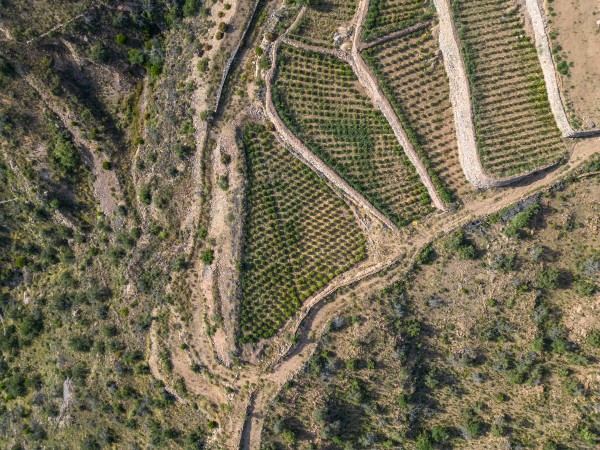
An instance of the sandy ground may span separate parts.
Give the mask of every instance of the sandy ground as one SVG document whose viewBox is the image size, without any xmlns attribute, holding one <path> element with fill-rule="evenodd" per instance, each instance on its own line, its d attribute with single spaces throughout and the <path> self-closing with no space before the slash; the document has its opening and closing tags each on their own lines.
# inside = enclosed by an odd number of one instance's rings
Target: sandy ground
<svg viewBox="0 0 600 450">
<path fill-rule="evenodd" d="M 555 16 L 546 9 L 547 17 L 553 22 L 549 24 L 549 32 L 558 31 L 558 38 L 552 43 L 560 45 L 567 56 L 567 61 L 575 63 L 570 69 L 570 77 L 559 76 L 561 86 L 571 109 L 583 122 L 582 129 L 596 128 L 600 127 L 600 23 L 600 0 L 555 0 L 551 5 L 554 9 Z M 590 121 L 595 123 L 596 127 L 591 127 Z"/>
</svg>

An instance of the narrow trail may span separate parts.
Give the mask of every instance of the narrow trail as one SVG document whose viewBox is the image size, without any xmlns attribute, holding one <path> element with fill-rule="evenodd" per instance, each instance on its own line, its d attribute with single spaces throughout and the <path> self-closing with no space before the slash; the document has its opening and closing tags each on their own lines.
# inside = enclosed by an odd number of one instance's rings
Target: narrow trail
<svg viewBox="0 0 600 450">
<path fill-rule="evenodd" d="M 41 34 L 26 41 L 26 45 L 30 45 L 34 42 L 58 30 L 63 28 L 74 21 L 75 21 L 84 16 L 90 11 L 95 8 L 102 6 L 107 6 L 101 2 L 95 2 L 86 9 L 86 10 L 79 14 L 64 22 L 58 24 Z"/>
</svg>

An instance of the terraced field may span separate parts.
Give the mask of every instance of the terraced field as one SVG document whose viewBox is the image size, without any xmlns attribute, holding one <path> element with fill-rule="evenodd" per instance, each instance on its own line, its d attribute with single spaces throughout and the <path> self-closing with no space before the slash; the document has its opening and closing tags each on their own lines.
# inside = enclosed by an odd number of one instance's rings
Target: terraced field
<svg viewBox="0 0 600 450">
<path fill-rule="evenodd" d="M 319 156 L 379 210 L 400 226 L 422 217 L 432 211 L 431 201 L 415 170 L 397 141 L 387 121 L 363 92 L 350 66 L 334 57 L 319 53 L 302 51 L 289 46 L 282 46 L 279 55 L 278 72 L 273 91 L 274 104 L 279 114 L 289 127 L 313 152 Z"/>
<path fill-rule="evenodd" d="M 363 33 L 362 37 L 363 41 L 368 41 L 411 26 L 430 19 L 433 14 L 433 8 L 430 1 L 426 0 L 370 0 Z"/>
<path fill-rule="evenodd" d="M 313 4 L 308 7 L 304 16 L 290 33 L 290 37 L 301 42 L 311 45 L 316 45 L 327 48 L 338 48 L 334 41 L 334 36 L 340 26 L 347 25 L 353 18 L 357 5 L 357 0 L 315 0 Z"/>
<path fill-rule="evenodd" d="M 484 168 L 493 176 L 508 176 L 527 172 L 556 161 L 566 153 L 548 102 L 545 84 L 534 44 L 524 30 L 523 19 L 514 0 L 486 0 L 476 1 L 456 0 L 452 5 L 454 18 L 463 47 L 462 51 L 470 80 L 479 150 Z"/>
<path fill-rule="evenodd" d="M 453 113 L 449 95 L 449 85 L 438 45 L 429 30 L 421 30 L 411 34 L 376 46 L 364 51 L 363 56 L 375 73 L 383 89 L 404 127 L 429 169 L 431 178 L 445 202 L 451 201 L 455 197 L 459 198 L 472 190 L 464 175 L 459 161 Z"/>
<path fill-rule="evenodd" d="M 271 336 L 297 311 L 305 299 L 366 256 L 365 241 L 348 206 L 316 175 L 279 144 L 265 127 L 258 125 L 249 125 L 243 131 L 243 145 L 247 163 L 248 180 L 247 203 L 243 252 L 241 324 L 241 342 L 248 342 Z"/>
</svg>

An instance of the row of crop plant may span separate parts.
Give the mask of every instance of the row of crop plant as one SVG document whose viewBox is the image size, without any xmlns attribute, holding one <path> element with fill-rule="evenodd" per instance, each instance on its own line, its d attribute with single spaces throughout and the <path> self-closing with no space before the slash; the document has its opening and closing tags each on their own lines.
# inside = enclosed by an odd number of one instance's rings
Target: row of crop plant
<svg viewBox="0 0 600 450">
<path fill-rule="evenodd" d="M 366 256 L 365 241 L 348 206 L 313 172 L 278 143 L 273 134 L 262 125 L 252 124 L 242 130 L 248 182 L 242 266 L 242 298 L 240 324 L 240 343 L 251 342 L 272 336 L 301 306 L 303 301 Z"/>
<path fill-rule="evenodd" d="M 399 144 L 390 126 L 381 112 L 373 107 L 348 64 L 332 56 L 315 52 L 308 52 L 289 46 L 281 46 L 278 58 L 278 71 L 274 86 L 274 102 L 278 113 L 290 129 L 316 154 L 377 208 L 397 224 L 401 226 L 423 217 L 433 210 L 429 196 L 418 175 Z"/>
<path fill-rule="evenodd" d="M 558 161 L 565 155 L 565 148 L 550 108 L 543 76 L 534 44 L 525 31 L 523 18 L 515 0 L 483 0 L 477 1 L 455 0 L 452 5 L 453 17 L 456 23 L 470 84 L 478 146 L 483 166 L 490 175 L 500 177 L 521 174 Z"/>
</svg>

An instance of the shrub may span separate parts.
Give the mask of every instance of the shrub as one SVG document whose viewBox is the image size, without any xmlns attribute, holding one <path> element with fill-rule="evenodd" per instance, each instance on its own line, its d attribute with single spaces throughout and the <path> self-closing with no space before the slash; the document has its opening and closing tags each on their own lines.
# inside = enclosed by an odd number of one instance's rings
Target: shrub
<svg viewBox="0 0 600 450">
<path fill-rule="evenodd" d="M 555 268 L 548 268 L 541 271 L 536 277 L 536 287 L 539 289 L 547 290 L 547 291 L 555 289 L 559 286 L 560 282 L 561 274 L 559 270 Z"/>
<path fill-rule="evenodd" d="M 108 161 L 103 161 L 102 164 L 102 169 L 106 170 L 110 170 L 111 168 L 111 163 Z"/>
<path fill-rule="evenodd" d="M 149 186 L 146 185 L 141 188 L 139 194 L 139 199 L 141 203 L 146 205 L 150 205 L 152 198 L 151 192 Z"/>
<path fill-rule="evenodd" d="M 62 136 L 59 136 L 53 146 L 53 149 L 51 153 L 51 159 L 55 167 L 61 175 L 71 175 L 75 173 L 80 163 L 80 155 L 71 141 Z"/>
<path fill-rule="evenodd" d="M 91 350 L 93 343 L 93 339 L 91 336 L 83 335 L 73 336 L 68 340 L 68 344 L 70 348 L 76 351 L 81 352 L 88 352 Z"/>
<path fill-rule="evenodd" d="M 428 244 L 420 251 L 418 255 L 416 260 L 418 264 L 424 265 L 429 264 L 433 262 L 437 256 L 433 247 L 431 244 Z"/>
<path fill-rule="evenodd" d="M 591 330 L 586 336 L 586 340 L 589 345 L 593 347 L 600 348 L 600 331 L 598 330 Z"/>
<path fill-rule="evenodd" d="M 214 259 L 214 251 L 211 249 L 207 249 L 203 251 L 202 251 L 200 255 L 200 259 L 205 265 L 209 265 L 213 263 Z"/>
<path fill-rule="evenodd" d="M 110 54 L 107 47 L 104 44 L 100 43 L 92 46 L 89 52 L 89 55 L 92 60 L 97 63 L 104 63 L 108 62 Z"/>
<path fill-rule="evenodd" d="M 474 245 L 465 235 L 464 230 L 460 229 L 451 235 L 446 244 L 448 248 L 458 253 L 462 258 L 467 259 L 475 259 L 477 255 L 477 251 Z"/>
<path fill-rule="evenodd" d="M 120 45 L 125 45 L 128 39 L 127 36 L 122 34 L 118 34 L 115 38 L 115 42 Z"/>
<path fill-rule="evenodd" d="M 0 56 L 0 75 L 8 76 L 12 76 L 14 73 L 14 68 L 10 62 L 4 58 Z"/>
<path fill-rule="evenodd" d="M 197 68 L 200 73 L 206 73 L 209 67 L 209 62 L 208 58 L 204 57 L 199 60 L 197 64 Z"/>
<path fill-rule="evenodd" d="M 185 0 L 185 2 L 183 6 L 183 13 L 185 17 L 189 17 L 194 16 L 198 13 L 201 5 L 200 0 Z"/>
<path fill-rule="evenodd" d="M 134 65 L 143 66 L 145 62 L 145 57 L 142 51 L 135 49 L 130 49 L 128 53 L 128 60 L 131 65 Z"/>
<path fill-rule="evenodd" d="M 513 217 L 509 223 L 505 228 L 505 234 L 510 237 L 516 238 L 520 238 L 524 236 L 523 228 L 530 227 L 533 219 L 540 213 L 541 209 L 539 203 L 534 203 Z"/>
</svg>

